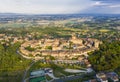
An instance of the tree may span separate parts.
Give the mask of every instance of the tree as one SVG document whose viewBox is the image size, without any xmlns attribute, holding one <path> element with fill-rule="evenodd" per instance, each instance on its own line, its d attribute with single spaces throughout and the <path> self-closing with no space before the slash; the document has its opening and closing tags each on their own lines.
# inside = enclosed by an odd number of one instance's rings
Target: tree
<svg viewBox="0 0 120 82">
<path fill-rule="evenodd" d="M 106 70 L 107 71 L 114 70 L 120 66 L 120 61 L 119 63 L 120 57 L 120 42 L 119 41 L 116 41 L 112 42 L 104 42 L 101 46 L 100 44 L 100 49 L 96 51 L 95 50 L 92 54 L 91 52 L 90 55 L 89 60 L 93 66 L 93 68 L 97 71 L 105 71 Z"/>
<path fill-rule="evenodd" d="M 52 46 L 46 46 L 46 48 L 44 49 L 52 50 Z"/>
</svg>

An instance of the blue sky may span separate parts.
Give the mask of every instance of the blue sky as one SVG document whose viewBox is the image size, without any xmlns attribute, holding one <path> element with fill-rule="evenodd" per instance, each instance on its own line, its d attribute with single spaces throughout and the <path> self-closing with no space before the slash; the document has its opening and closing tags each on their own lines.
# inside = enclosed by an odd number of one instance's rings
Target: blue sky
<svg viewBox="0 0 120 82">
<path fill-rule="evenodd" d="M 3 13 L 18 13 L 35 14 L 65 14 L 82 13 L 108 13 L 108 14 L 112 13 L 116 14 L 120 14 L 120 0 L 0 0 L 0 12 Z"/>
</svg>

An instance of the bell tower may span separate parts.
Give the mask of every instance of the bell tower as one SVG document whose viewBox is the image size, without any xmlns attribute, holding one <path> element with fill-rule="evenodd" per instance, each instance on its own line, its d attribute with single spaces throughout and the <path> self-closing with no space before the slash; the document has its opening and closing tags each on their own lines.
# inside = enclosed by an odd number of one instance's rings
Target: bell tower
<svg viewBox="0 0 120 82">
<path fill-rule="evenodd" d="M 72 39 L 77 39 L 76 34 L 72 34 Z"/>
</svg>

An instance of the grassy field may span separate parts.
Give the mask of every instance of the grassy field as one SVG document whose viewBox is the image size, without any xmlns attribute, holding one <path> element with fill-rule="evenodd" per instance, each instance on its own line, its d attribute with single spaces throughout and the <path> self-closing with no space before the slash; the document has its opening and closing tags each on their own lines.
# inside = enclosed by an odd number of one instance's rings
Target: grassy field
<svg viewBox="0 0 120 82">
<path fill-rule="evenodd" d="M 5 24 L 0 24 L 0 28 L 12 27 L 14 28 L 25 27 L 29 27 L 33 25 L 30 23 L 7 23 Z"/>
<path fill-rule="evenodd" d="M 109 32 L 111 30 L 105 29 L 100 29 L 99 31 L 104 33 L 105 32 Z"/>
</svg>

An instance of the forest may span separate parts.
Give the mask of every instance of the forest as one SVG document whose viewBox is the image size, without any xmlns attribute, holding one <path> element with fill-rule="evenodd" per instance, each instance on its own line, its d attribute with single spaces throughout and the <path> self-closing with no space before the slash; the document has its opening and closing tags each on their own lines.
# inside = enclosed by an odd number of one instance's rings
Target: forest
<svg viewBox="0 0 120 82">
<path fill-rule="evenodd" d="M 30 65 L 31 61 L 32 60 L 28 60 L 23 58 L 18 54 L 16 52 L 18 48 L 20 45 L 20 43 L 17 43 L 13 44 L 7 44 L 9 45 L 4 44 L 0 44 L 0 82 L 17 82 L 15 81 L 21 82 L 22 80 L 23 75 L 26 68 Z"/>
<path fill-rule="evenodd" d="M 91 53 L 90 54 L 89 60 L 93 66 L 93 68 L 97 71 L 113 71 L 119 68 L 120 66 L 120 41 L 111 41 L 113 42 L 109 41 L 104 41 L 102 45 L 101 43 L 99 50 L 97 50 Z"/>
</svg>

